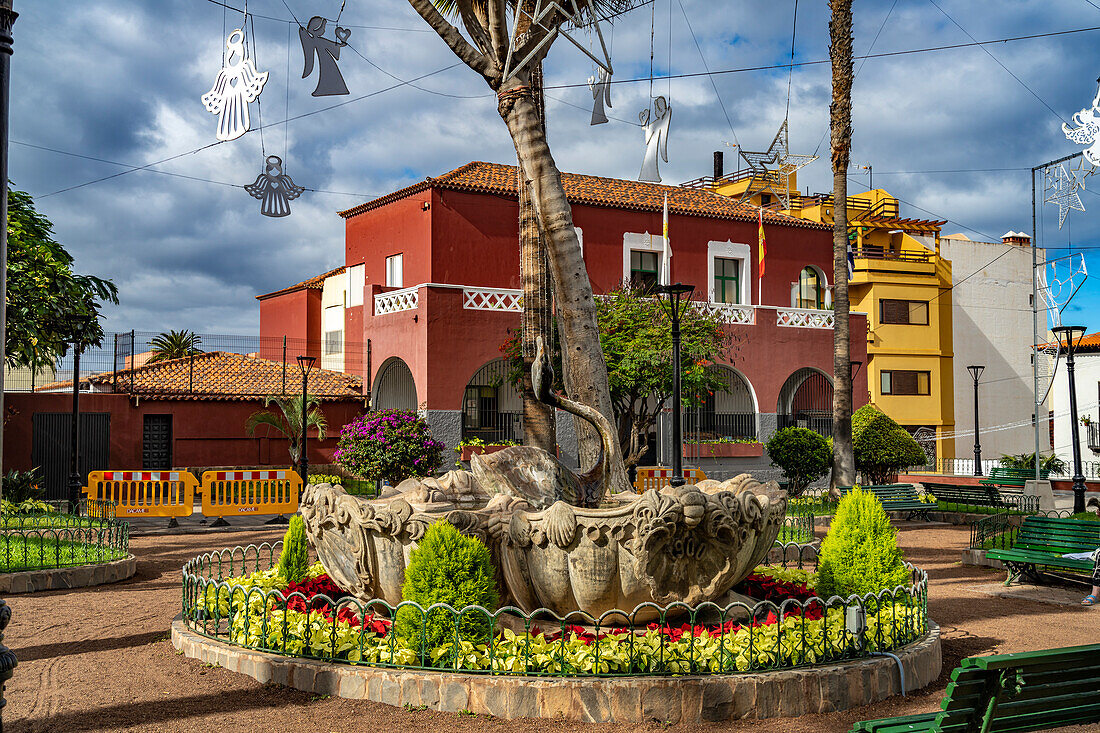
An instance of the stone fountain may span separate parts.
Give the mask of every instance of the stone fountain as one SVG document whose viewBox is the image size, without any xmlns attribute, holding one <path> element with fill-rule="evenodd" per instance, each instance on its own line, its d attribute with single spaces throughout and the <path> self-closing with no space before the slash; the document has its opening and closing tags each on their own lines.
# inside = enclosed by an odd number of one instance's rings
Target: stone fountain
<svg viewBox="0 0 1100 733">
<path fill-rule="evenodd" d="M 608 479 L 604 457 L 615 432 L 599 412 L 549 391 L 548 367 L 540 346 L 534 383 L 540 399 L 590 421 L 605 446 L 593 470 L 578 476 L 545 450 L 517 445 L 487 456 L 472 456 L 472 471 L 452 471 L 440 477 L 407 480 L 374 501 L 346 494 L 338 485 L 307 485 L 300 504 L 310 541 L 333 580 L 362 601 L 381 599 L 394 606 L 401 600 L 400 589 L 411 552 L 430 524 L 442 519 L 486 543 L 494 553 L 503 600 L 530 612 L 544 607 L 561 616 L 580 610 L 596 616 L 613 609 L 630 610 L 645 602 L 663 606 L 679 601 L 691 605 L 719 599 L 765 559 L 784 523 L 787 495 L 774 481 L 764 485 L 745 474 L 723 483 L 711 481 L 644 492 L 606 495 Z M 655 609 L 639 611 L 637 622 L 657 617 Z"/>
</svg>

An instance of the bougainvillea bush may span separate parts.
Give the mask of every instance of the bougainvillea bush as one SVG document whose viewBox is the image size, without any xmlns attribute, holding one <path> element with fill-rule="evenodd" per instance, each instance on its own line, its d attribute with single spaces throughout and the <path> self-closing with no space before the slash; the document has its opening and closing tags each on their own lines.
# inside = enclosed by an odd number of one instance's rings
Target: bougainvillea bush
<svg viewBox="0 0 1100 733">
<path fill-rule="evenodd" d="M 357 477 L 371 481 L 380 480 L 396 485 L 406 478 L 431 476 L 443 463 L 443 443 L 433 439 L 427 423 L 413 412 L 397 410 L 378 410 L 359 417 L 343 427 L 334 458 L 335 462 Z"/>
<path fill-rule="evenodd" d="M 306 580 L 294 585 L 264 572 L 228 581 L 249 586 L 220 594 L 207 593 L 207 603 L 198 609 L 205 612 L 207 625 L 216 614 L 222 636 L 232 643 L 292 655 L 368 664 L 426 667 L 514 674 L 560 675 L 657 673 L 700 674 L 789 667 L 850 657 L 854 653 L 853 638 L 846 630 L 843 607 L 826 607 L 814 597 L 815 575 L 800 570 L 760 567 L 737 588 L 771 603 L 752 620 L 746 612 L 716 623 L 652 623 L 638 629 L 612 628 L 599 632 L 573 625 L 540 627 L 537 621 L 525 635 L 498 622 L 488 638 L 479 629 L 476 638 L 449 639 L 426 648 L 394 628 L 386 614 L 371 612 L 346 595 L 315 564 Z M 893 650 L 917 639 L 924 631 L 922 606 L 904 595 L 892 600 L 884 599 L 868 612 L 863 651 Z"/>
</svg>

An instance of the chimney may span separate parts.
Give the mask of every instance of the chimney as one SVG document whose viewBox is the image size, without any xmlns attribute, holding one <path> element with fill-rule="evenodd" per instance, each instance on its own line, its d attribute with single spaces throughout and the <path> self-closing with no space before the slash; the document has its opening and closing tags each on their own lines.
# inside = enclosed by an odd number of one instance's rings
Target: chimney
<svg viewBox="0 0 1100 733">
<path fill-rule="evenodd" d="M 1005 244 L 1026 246 L 1030 246 L 1031 242 L 1031 237 L 1027 234 L 1023 232 L 1015 232 L 1010 230 L 1002 236 L 1002 243 Z"/>
<path fill-rule="evenodd" d="M 715 180 L 721 179 L 724 174 L 724 156 L 723 151 L 715 151 L 713 155 L 713 176 Z"/>
</svg>

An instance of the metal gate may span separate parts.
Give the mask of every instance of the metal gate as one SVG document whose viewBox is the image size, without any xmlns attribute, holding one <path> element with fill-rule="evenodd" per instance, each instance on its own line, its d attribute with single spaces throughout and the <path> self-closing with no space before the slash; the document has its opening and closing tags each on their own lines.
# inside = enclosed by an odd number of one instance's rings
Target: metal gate
<svg viewBox="0 0 1100 733">
<path fill-rule="evenodd" d="M 44 498 L 54 500 L 67 499 L 71 454 L 70 447 L 71 413 L 35 413 L 32 418 L 32 464 L 40 469 L 41 483 L 45 490 Z M 83 482 L 89 472 L 108 468 L 110 420 L 110 413 L 81 413 L 80 432 L 80 458 L 79 471 Z"/>
<path fill-rule="evenodd" d="M 146 414 L 143 419 L 142 466 L 143 470 L 168 470 L 172 468 L 172 414 Z"/>
</svg>

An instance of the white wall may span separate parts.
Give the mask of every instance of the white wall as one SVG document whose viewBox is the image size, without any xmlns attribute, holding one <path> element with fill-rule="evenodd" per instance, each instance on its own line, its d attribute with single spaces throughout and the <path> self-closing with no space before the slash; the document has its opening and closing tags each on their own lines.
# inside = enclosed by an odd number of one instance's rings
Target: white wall
<svg viewBox="0 0 1100 733">
<path fill-rule="evenodd" d="M 325 279 L 322 291 L 322 329 L 321 368 L 336 371 L 344 371 L 344 356 L 346 340 L 345 325 L 345 312 L 348 296 L 348 274 L 346 270 Z M 325 339 L 326 333 L 338 331 L 343 334 L 342 338 L 341 347 L 338 353 L 326 354 Z M 359 293 L 363 292 L 360 285 Z"/>
<path fill-rule="evenodd" d="M 1069 390 L 1064 356 L 1057 367 L 1051 394 L 1051 409 L 1055 412 L 1054 427 L 1054 446 L 1056 454 L 1066 462 L 1069 468 L 1066 475 L 1072 475 L 1072 435 L 1069 414 Z M 1075 379 L 1079 417 L 1089 416 L 1093 422 L 1100 421 L 1100 409 L 1097 402 L 1100 397 L 1100 354 L 1082 354 L 1075 355 Z M 1089 449 L 1087 443 L 1087 428 L 1083 425 L 1078 425 L 1078 434 L 1085 476 L 1097 476 L 1096 467 L 1086 465 L 1100 460 L 1100 456 Z"/>
<path fill-rule="evenodd" d="M 986 366 L 979 389 L 982 458 L 997 458 L 1003 454 L 1030 453 L 1034 451 L 1034 433 L 1030 425 L 1006 430 L 989 430 L 997 426 L 1030 419 L 1034 410 L 1031 361 L 1032 331 L 1031 293 L 1031 249 L 1025 246 L 980 242 L 950 236 L 941 238 L 941 255 L 951 262 L 954 286 L 952 296 L 955 414 L 955 431 L 968 434 L 955 438 L 956 456 L 971 457 L 973 442 L 973 380 L 966 367 L 974 363 Z M 1044 314 L 1040 312 L 1040 334 L 1046 333 Z M 1040 249 L 1038 261 L 1045 259 Z M 1042 447 L 1047 448 L 1044 433 Z"/>
</svg>

